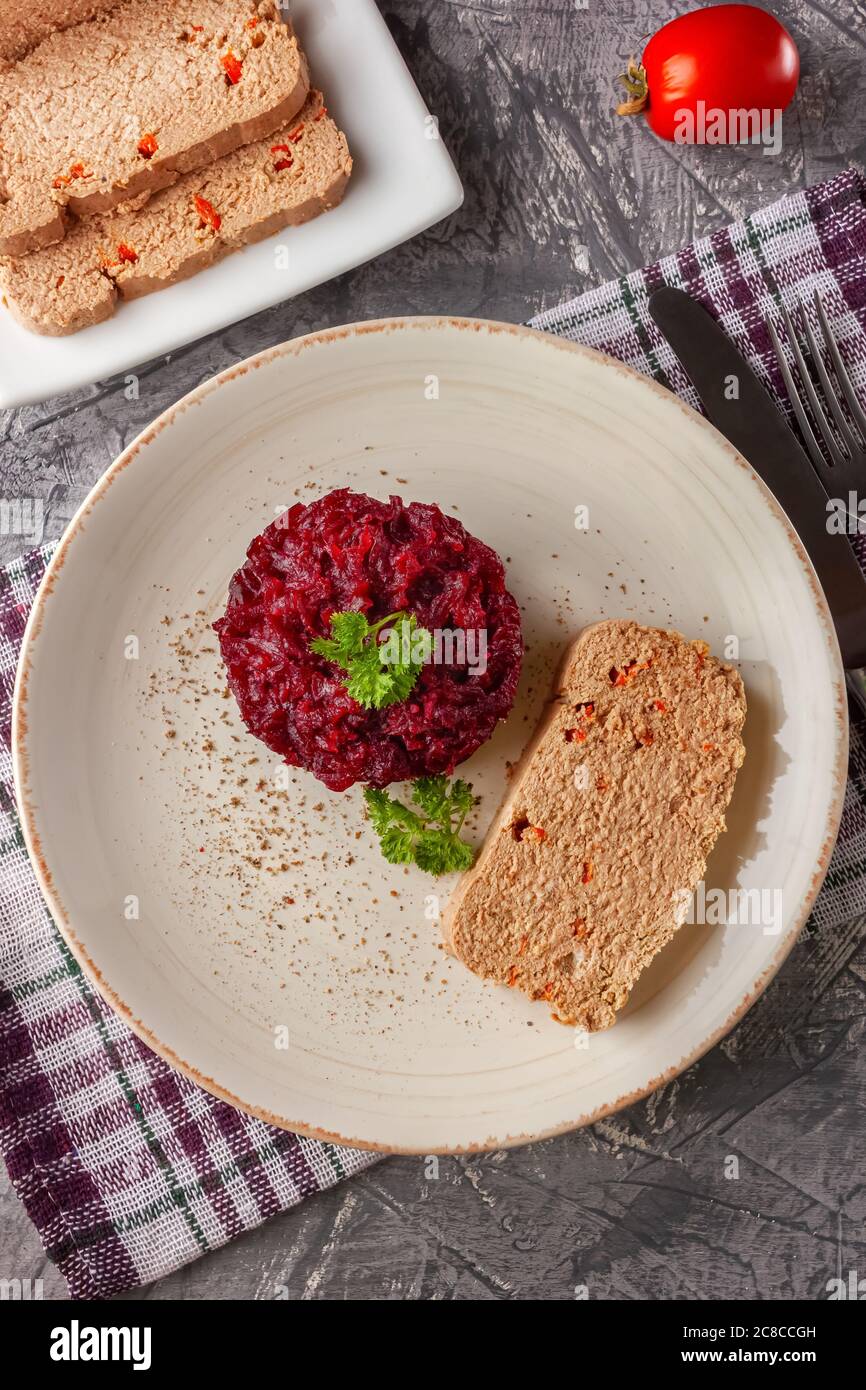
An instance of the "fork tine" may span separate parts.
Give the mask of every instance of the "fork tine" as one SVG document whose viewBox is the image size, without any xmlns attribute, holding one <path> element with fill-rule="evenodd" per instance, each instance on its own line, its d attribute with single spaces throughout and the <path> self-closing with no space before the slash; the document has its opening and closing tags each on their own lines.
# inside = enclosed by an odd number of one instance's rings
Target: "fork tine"
<svg viewBox="0 0 866 1390">
<path fill-rule="evenodd" d="M 800 315 L 809 351 L 823 389 L 825 399 L 829 406 L 834 418 L 840 435 L 850 457 L 862 451 L 863 445 L 852 432 L 841 406 L 836 389 L 831 381 L 803 306 L 800 305 Z"/>
<path fill-rule="evenodd" d="M 820 477 L 826 482 L 832 477 L 832 470 L 825 460 L 801 400 L 779 338 L 772 321 L 768 318 L 764 320 L 784 382 L 786 390 L 813 464 Z"/>
<path fill-rule="evenodd" d="M 862 433 L 863 439 L 866 442 L 866 415 L 857 398 L 850 377 L 839 352 L 837 343 L 818 292 L 815 292 L 814 301 L 824 339 L 843 393 L 853 419 Z"/>
<path fill-rule="evenodd" d="M 826 449 L 833 461 L 833 465 L 842 468 L 847 460 L 839 448 L 831 427 L 810 376 L 796 334 L 793 323 L 786 307 L 782 304 L 782 312 L 789 338 L 790 345 L 800 377 L 802 386 L 807 398 L 819 433 L 822 437 Z"/>
</svg>

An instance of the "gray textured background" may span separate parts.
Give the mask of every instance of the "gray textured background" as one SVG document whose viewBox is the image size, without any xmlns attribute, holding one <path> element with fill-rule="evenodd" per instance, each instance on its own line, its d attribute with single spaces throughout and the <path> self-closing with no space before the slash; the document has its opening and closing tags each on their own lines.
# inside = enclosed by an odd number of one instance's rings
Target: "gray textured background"
<svg viewBox="0 0 866 1390">
<path fill-rule="evenodd" d="M 593 1299 L 825 1297 L 828 1278 L 866 1267 L 862 1144 L 866 1064 L 859 1042 L 864 1020 L 865 918 L 829 935 L 808 936 L 737 1031 L 694 1068 L 645 1102 L 586 1131 L 517 1151 L 441 1162 L 438 1180 L 427 1178 L 421 1159 L 391 1159 L 149 1289 L 155 1298 L 273 1299 L 282 1284 L 293 1299 L 569 1299 L 584 1284 Z M 137 431 L 191 387 L 253 352 L 310 329 L 391 313 L 451 311 L 518 321 L 595 283 L 652 260 L 789 190 L 866 159 L 866 4 L 861 0 L 774 0 L 800 47 L 804 73 L 796 106 L 785 118 L 783 152 L 769 159 L 758 149 L 685 149 L 658 143 L 642 124 L 612 118 L 613 76 L 659 25 L 688 6 L 660 0 L 483 0 L 382 0 L 381 7 L 456 160 L 466 187 L 466 204 L 451 220 L 371 265 L 145 368 L 139 401 L 127 402 L 120 383 L 101 383 L 72 397 L 0 415 L 0 492 L 49 499 L 47 537 L 57 536 L 80 498 Z M 66 1294 L 4 1174 L 0 1178 L 0 1239 L 6 1268 L 44 1281 L 45 1298 Z M 1 537 L 0 561 L 13 557 L 23 542 Z M 739 1159 L 739 1180 L 724 1177 L 729 1155 Z"/>
</svg>

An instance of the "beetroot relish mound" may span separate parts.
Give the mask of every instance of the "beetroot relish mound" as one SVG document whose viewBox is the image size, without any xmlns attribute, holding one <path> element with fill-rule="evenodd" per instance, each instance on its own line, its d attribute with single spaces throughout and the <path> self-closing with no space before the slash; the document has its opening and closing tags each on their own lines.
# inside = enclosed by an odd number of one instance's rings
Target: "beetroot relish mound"
<svg viewBox="0 0 866 1390">
<path fill-rule="evenodd" d="M 335 792 L 361 781 L 376 787 L 425 775 L 449 774 L 484 743 L 513 706 L 524 648 L 517 604 L 506 588 L 503 565 L 495 552 L 436 506 L 390 498 L 387 503 L 341 488 L 310 504 L 296 504 L 250 543 L 246 561 L 231 582 L 225 615 L 214 624 L 231 687 L 248 730 L 291 765 L 307 769 Z M 348 610 L 362 611 L 370 622 L 402 610 L 415 615 L 419 625 L 430 630 L 487 630 L 486 672 L 475 675 L 464 665 L 425 663 L 409 698 L 380 710 L 365 709 L 347 694 L 342 670 L 308 649 L 312 638 L 330 635 L 330 614 Z"/>
</svg>

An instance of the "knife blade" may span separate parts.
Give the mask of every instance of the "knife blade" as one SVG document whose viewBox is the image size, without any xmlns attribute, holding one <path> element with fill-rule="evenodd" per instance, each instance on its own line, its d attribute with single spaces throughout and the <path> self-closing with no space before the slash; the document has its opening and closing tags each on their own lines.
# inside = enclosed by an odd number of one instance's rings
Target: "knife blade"
<svg viewBox="0 0 866 1390">
<path fill-rule="evenodd" d="M 805 451 L 749 364 L 705 308 L 680 289 L 664 286 L 653 293 L 648 301 L 650 314 L 680 360 L 712 423 L 742 454 L 775 496 L 797 533 L 814 566 L 833 618 L 844 665 L 848 671 L 866 667 L 866 580 L 846 534 L 831 534 L 827 527 L 827 494 Z M 731 377 L 737 378 L 736 398 L 731 398 Z"/>
</svg>

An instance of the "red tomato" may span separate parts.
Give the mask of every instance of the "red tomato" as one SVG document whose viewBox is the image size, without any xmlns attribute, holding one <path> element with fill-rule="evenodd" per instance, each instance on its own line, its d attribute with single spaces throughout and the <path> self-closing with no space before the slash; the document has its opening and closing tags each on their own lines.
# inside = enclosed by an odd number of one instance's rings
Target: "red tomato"
<svg viewBox="0 0 866 1390">
<path fill-rule="evenodd" d="M 760 128 L 763 132 L 773 125 L 773 114 L 788 107 L 797 86 L 800 67 L 798 51 L 787 29 L 769 12 L 744 4 L 723 4 L 688 13 L 667 23 L 648 43 L 643 56 L 648 96 L 646 116 L 655 133 L 666 140 L 684 142 L 733 143 L 745 136 L 736 132 L 742 122 L 728 113 L 755 111 L 763 112 Z M 725 121 L 715 121 L 715 137 L 709 133 L 713 112 L 724 112 Z"/>
</svg>

